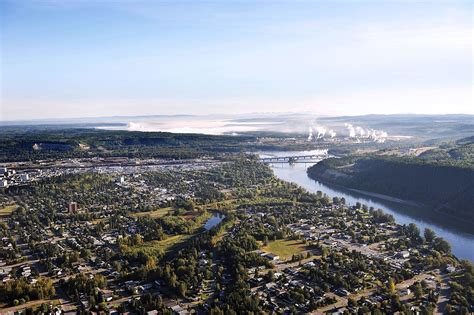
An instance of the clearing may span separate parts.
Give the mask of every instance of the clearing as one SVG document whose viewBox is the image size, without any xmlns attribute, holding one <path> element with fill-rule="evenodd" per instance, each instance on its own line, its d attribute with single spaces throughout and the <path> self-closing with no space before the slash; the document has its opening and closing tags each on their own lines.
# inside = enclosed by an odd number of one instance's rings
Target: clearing
<svg viewBox="0 0 474 315">
<path fill-rule="evenodd" d="M 152 218 L 159 218 L 164 216 L 168 214 L 172 209 L 172 207 L 167 207 L 163 208 L 160 208 L 155 210 L 144 212 L 133 213 L 132 216 L 137 217 L 149 216 Z"/>
<path fill-rule="evenodd" d="M 307 250 L 307 246 L 302 241 L 298 240 L 290 240 L 280 239 L 282 240 L 270 241 L 267 246 L 262 246 L 262 251 L 269 252 L 280 256 L 280 260 L 285 260 L 291 258 L 293 255 L 302 253 L 303 251 Z"/>
<path fill-rule="evenodd" d="M 2 208 L 0 208 L 0 218 L 2 217 L 6 217 L 10 215 L 13 211 L 17 209 L 19 207 L 15 204 L 11 205 L 9 205 Z"/>
<path fill-rule="evenodd" d="M 187 235 L 181 234 L 179 235 L 169 236 L 165 239 L 159 241 L 157 240 L 146 242 L 140 245 L 128 246 L 124 246 L 124 252 L 129 254 L 142 252 L 151 256 L 156 255 L 163 253 L 167 253 L 169 251 L 174 247 L 179 247 L 189 239 L 193 235 Z"/>
</svg>

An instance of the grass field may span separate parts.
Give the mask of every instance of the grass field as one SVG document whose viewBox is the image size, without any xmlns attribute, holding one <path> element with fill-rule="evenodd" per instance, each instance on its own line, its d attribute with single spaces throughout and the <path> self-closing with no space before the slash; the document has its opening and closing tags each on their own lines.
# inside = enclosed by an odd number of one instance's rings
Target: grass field
<svg viewBox="0 0 474 315">
<path fill-rule="evenodd" d="M 161 253 L 167 253 L 171 248 L 175 246 L 179 247 L 179 245 L 186 242 L 192 235 L 177 235 L 173 236 L 170 236 L 163 240 L 158 241 L 158 240 L 153 241 L 145 242 L 141 245 L 126 248 L 123 250 L 127 253 L 134 253 L 143 252 L 150 255 L 157 255 Z"/>
<path fill-rule="evenodd" d="M 306 250 L 307 248 L 305 244 L 298 240 L 287 240 L 283 239 L 269 242 L 268 245 L 263 247 L 262 250 L 266 252 L 270 252 L 279 256 L 281 260 L 285 260 L 291 258 L 293 254 L 298 254 Z"/>
<path fill-rule="evenodd" d="M 172 209 L 171 207 L 167 207 L 165 208 L 161 208 L 154 210 L 145 212 L 133 213 L 132 216 L 137 217 L 149 216 L 152 218 L 159 218 L 164 216 L 168 214 Z"/>
<path fill-rule="evenodd" d="M 0 217 L 4 217 L 8 216 L 15 210 L 16 210 L 18 206 L 15 204 L 7 206 L 6 207 L 0 208 Z"/>
</svg>

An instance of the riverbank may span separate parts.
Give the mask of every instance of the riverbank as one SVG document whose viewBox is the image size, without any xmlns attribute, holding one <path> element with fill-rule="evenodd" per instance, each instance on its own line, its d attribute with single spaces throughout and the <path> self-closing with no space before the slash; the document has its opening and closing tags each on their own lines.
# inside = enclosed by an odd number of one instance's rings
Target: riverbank
<svg viewBox="0 0 474 315">
<path fill-rule="evenodd" d="M 341 187 L 342 189 L 346 189 L 360 194 L 368 196 L 373 197 L 391 202 L 407 205 L 418 207 L 424 207 L 426 206 L 421 203 L 417 202 L 403 199 L 387 195 L 371 192 L 357 189 L 349 188 L 340 185 L 332 184 L 335 186 Z"/>
<path fill-rule="evenodd" d="M 404 224 L 415 223 L 422 231 L 426 228 L 430 228 L 439 236 L 445 239 L 451 244 L 453 253 L 459 258 L 474 261 L 474 235 L 472 226 L 464 223 L 462 229 L 460 223 L 452 220 L 441 219 L 440 215 L 418 205 L 416 206 L 406 202 L 395 202 L 400 200 L 391 200 L 391 198 L 380 198 L 380 196 L 363 194 L 360 192 L 324 183 L 310 178 L 307 174 L 307 168 L 312 165 L 299 164 L 295 165 L 283 164 L 271 165 L 272 170 L 277 177 L 282 180 L 295 183 L 311 192 L 321 191 L 331 197 L 344 197 L 347 204 L 352 205 L 358 202 L 377 209 L 381 209 L 385 212 L 394 216 L 395 220 L 398 224 Z"/>
<path fill-rule="evenodd" d="M 330 158 L 323 160 L 309 168 L 307 172 L 310 177 L 316 180 L 340 186 L 367 195 L 402 203 L 409 202 L 415 206 L 419 205 L 424 208 L 430 208 L 432 212 L 442 213 L 441 220 L 448 218 L 460 222 L 467 222 L 474 226 L 474 217 L 471 206 L 474 201 L 474 173 L 471 169 L 454 166 L 440 165 L 433 163 L 422 163 L 418 161 L 404 160 L 393 158 L 365 157 L 353 156 L 339 159 Z"/>
</svg>

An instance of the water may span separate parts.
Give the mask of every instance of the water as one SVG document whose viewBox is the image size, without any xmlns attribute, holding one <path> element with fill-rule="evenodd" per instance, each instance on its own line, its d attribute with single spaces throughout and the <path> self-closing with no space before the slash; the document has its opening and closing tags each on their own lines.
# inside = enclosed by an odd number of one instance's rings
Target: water
<svg viewBox="0 0 474 315">
<path fill-rule="evenodd" d="M 331 197 L 344 197 L 347 205 L 353 205 L 357 202 L 377 209 L 381 209 L 385 212 L 393 215 L 397 223 L 404 224 L 414 223 L 420 228 L 421 234 L 425 228 L 430 228 L 439 236 L 448 241 L 451 245 L 453 253 L 460 259 L 468 259 L 474 262 L 474 234 L 471 227 L 459 222 L 452 222 L 444 217 L 441 219 L 428 210 L 426 213 L 419 214 L 420 208 L 416 209 L 418 213 L 414 214 L 414 210 L 415 206 L 388 201 L 378 198 L 368 196 L 339 187 L 328 186 L 318 181 L 309 178 L 306 171 L 312 164 L 297 163 L 292 165 L 286 164 L 272 164 L 271 166 L 276 176 L 283 180 L 296 183 L 311 192 L 321 191 Z M 259 155 L 263 157 L 270 156 L 279 156 L 304 154 L 304 152 L 279 152 L 265 153 L 263 152 Z"/>
<path fill-rule="evenodd" d="M 218 213 L 216 213 L 205 223 L 204 228 L 207 230 L 209 230 L 220 223 L 225 217 L 225 216 Z"/>
</svg>

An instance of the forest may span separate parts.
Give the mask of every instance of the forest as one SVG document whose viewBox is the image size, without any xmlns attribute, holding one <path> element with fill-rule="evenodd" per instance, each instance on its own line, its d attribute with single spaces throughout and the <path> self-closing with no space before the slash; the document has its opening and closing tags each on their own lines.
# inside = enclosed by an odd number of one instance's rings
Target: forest
<svg viewBox="0 0 474 315">
<path fill-rule="evenodd" d="M 177 159 L 184 159 L 206 157 L 220 157 L 224 154 L 236 153 L 257 150 L 311 150 L 317 148 L 315 143 L 300 143 L 280 142 L 280 135 L 269 136 L 270 140 L 264 143 L 260 142 L 258 137 L 254 135 L 216 135 L 194 134 L 180 134 L 161 132 L 147 132 L 110 130 L 57 126 L 2 126 L 0 130 L 0 162 L 33 161 L 51 159 L 101 157 L 156 158 Z"/>
<path fill-rule="evenodd" d="M 471 208 L 474 203 L 474 168 L 472 156 L 474 151 L 473 138 L 471 137 L 426 152 L 418 157 L 398 156 L 367 155 L 359 156 L 353 155 L 341 158 L 332 158 L 322 161 L 307 170 L 310 177 L 332 184 L 391 196 L 421 203 L 430 207 L 435 211 L 474 222 L 474 213 Z"/>
</svg>

